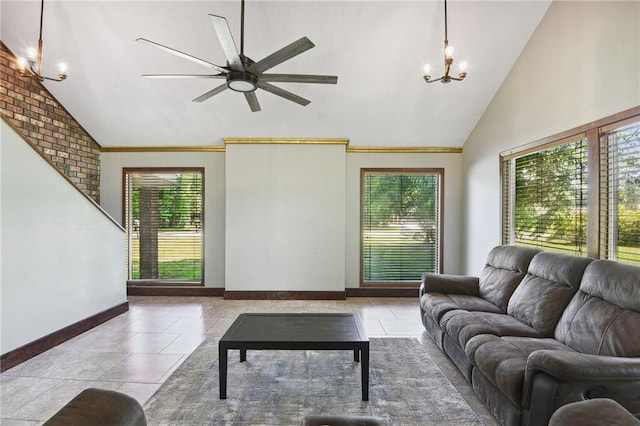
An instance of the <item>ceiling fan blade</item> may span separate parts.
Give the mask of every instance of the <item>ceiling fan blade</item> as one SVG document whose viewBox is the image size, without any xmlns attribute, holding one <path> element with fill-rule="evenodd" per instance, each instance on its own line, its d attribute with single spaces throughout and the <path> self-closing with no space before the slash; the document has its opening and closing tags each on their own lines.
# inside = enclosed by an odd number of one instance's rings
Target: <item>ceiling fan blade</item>
<svg viewBox="0 0 640 426">
<path fill-rule="evenodd" d="M 303 37 L 298 40 L 288 45 L 257 62 L 251 65 L 248 69 L 251 72 L 255 74 L 259 74 L 310 49 L 315 46 L 307 37 Z"/>
<path fill-rule="evenodd" d="M 219 40 L 228 62 L 230 69 L 238 71 L 244 71 L 244 69 L 239 53 L 235 44 L 226 18 L 220 16 L 209 14 L 210 19 Z"/>
<path fill-rule="evenodd" d="M 247 101 L 250 107 L 252 112 L 256 112 L 261 111 L 261 108 L 256 95 L 254 90 L 254 92 L 245 92 L 244 94 Z"/>
<path fill-rule="evenodd" d="M 158 79 L 209 79 L 226 78 L 226 75 L 222 74 L 209 75 L 201 74 L 144 74 L 141 76 L 145 78 Z"/>
<path fill-rule="evenodd" d="M 266 82 L 259 81 L 257 82 L 258 87 L 271 93 L 277 95 L 286 99 L 304 106 L 309 105 L 310 101 L 281 88 Z"/>
<path fill-rule="evenodd" d="M 194 99 L 193 98 L 193 102 L 202 102 L 220 93 L 226 89 L 227 89 L 227 87 L 226 83 L 225 83 L 213 89 Z"/>
<path fill-rule="evenodd" d="M 193 56 L 163 45 L 143 38 L 139 38 L 135 40 L 141 43 L 150 45 L 166 52 L 190 61 L 204 66 L 210 68 L 212 68 L 222 73 L 228 73 L 228 69 L 219 66 L 209 62 Z"/>
<path fill-rule="evenodd" d="M 333 84 L 337 84 L 338 76 L 320 75 L 314 75 L 292 74 L 260 74 L 260 80 L 270 82 L 280 82 L 303 83 Z"/>
</svg>

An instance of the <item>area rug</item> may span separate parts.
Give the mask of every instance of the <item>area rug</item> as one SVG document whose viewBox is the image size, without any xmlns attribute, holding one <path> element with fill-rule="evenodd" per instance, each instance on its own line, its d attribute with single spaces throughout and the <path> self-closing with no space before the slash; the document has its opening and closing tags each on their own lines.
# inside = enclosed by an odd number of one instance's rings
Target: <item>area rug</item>
<svg viewBox="0 0 640 426">
<path fill-rule="evenodd" d="M 353 351 L 247 351 L 247 362 L 239 363 L 239 351 L 229 351 L 227 400 L 219 400 L 218 363 L 218 341 L 212 338 L 202 343 L 147 402 L 144 408 L 150 426 L 163 425 L 299 425 L 305 415 L 315 414 L 376 416 L 385 419 L 389 425 L 482 425 L 481 421 L 435 364 L 429 355 L 416 339 L 404 338 L 370 338 L 370 378 L 369 401 L 361 401 L 360 364 L 353 361 Z"/>
</svg>

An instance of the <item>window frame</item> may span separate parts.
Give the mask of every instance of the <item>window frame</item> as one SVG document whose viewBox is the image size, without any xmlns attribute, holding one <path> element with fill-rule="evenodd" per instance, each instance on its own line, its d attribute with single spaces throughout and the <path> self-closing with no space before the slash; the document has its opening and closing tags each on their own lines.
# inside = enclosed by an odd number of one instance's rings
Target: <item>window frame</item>
<svg viewBox="0 0 640 426">
<path fill-rule="evenodd" d="M 368 173 L 389 174 L 426 174 L 438 176 L 437 219 L 437 254 L 438 258 L 436 263 L 437 273 L 441 273 L 443 268 L 444 201 L 445 185 L 445 168 L 360 168 L 360 244 L 359 263 L 360 267 L 359 282 L 360 287 L 395 288 L 417 288 L 420 284 L 419 278 L 415 281 L 366 281 L 364 272 L 365 262 L 364 256 L 365 252 L 364 242 L 365 204 L 364 183 L 365 177 Z"/>
<path fill-rule="evenodd" d="M 586 124 L 500 153 L 499 157 L 501 217 L 500 238 L 503 244 L 513 244 L 506 235 L 506 227 L 513 224 L 514 218 L 508 216 L 511 207 L 507 204 L 511 201 L 505 197 L 510 176 L 509 177 L 504 163 L 515 157 L 520 157 L 543 150 L 552 146 L 564 143 L 569 139 L 573 140 L 577 135 L 584 134 L 587 142 L 587 221 L 586 256 L 596 258 L 607 258 L 607 254 L 601 251 L 601 239 L 610 231 L 601 229 L 601 202 L 610 203 L 607 199 L 600 199 L 607 194 L 601 194 L 601 169 L 600 146 L 601 135 L 604 129 L 610 129 L 630 120 L 640 120 L 640 105 L 629 109 Z"/>
<path fill-rule="evenodd" d="M 205 167 L 122 167 L 122 224 L 127 234 L 126 238 L 127 250 L 126 263 L 127 261 L 127 286 L 152 286 L 159 287 L 176 286 L 180 287 L 185 286 L 204 286 L 206 261 L 205 260 L 205 208 L 206 202 L 205 171 Z M 128 217 L 127 209 L 129 201 L 127 200 L 128 188 L 128 175 L 134 173 L 200 173 L 201 177 L 201 219 L 200 223 L 201 233 L 201 276 L 200 280 L 182 280 L 160 279 L 131 279 L 130 258 L 130 245 Z"/>
</svg>

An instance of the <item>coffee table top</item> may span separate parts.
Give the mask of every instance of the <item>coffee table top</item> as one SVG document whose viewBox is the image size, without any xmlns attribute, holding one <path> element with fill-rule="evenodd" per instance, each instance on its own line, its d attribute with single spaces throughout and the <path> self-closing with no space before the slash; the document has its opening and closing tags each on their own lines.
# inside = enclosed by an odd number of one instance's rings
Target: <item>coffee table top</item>
<svg viewBox="0 0 640 426">
<path fill-rule="evenodd" d="M 278 343 L 313 342 L 320 343 L 325 342 L 329 343 L 346 342 L 369 342 L 358 316 L 352 313 L 247 313 L 239 316 L 219 341 L 229 343 L 236 342 L 253 343 L 266 342 Z"/>
</svg>

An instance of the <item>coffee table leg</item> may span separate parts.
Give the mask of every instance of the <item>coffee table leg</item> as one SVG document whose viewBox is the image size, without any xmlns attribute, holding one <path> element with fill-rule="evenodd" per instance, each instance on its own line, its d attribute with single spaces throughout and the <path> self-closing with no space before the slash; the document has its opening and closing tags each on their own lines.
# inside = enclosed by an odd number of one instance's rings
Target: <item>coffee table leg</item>
<svg viewBox="0 0 640 426">
<path fill-rule="evenodd" d="M 240 362 L 242 362 L 246 361 L 246 349 L 240 349 Z"/>
<path fill-rule="evenodd" d="M 361 355 L 361 366 L 362 388 L 362 401 L 368 401 L 369 397 L 369 347 L 367 346 L 366 348 L 360 351 Z"/>
<path fill-rule="evenodd" d="M 225 346 L 224 348 L 219 344 L 219 389 L 220 399 L 226 399 L 226 393 L 227 371 L 227 350 Z"/>
<path fill-rule="evenodd" d="M 360 362 L 360 350 L 356 349 L 355 351 L 354 349 L 354 361 L 356 362 Z"/>
</svg>

